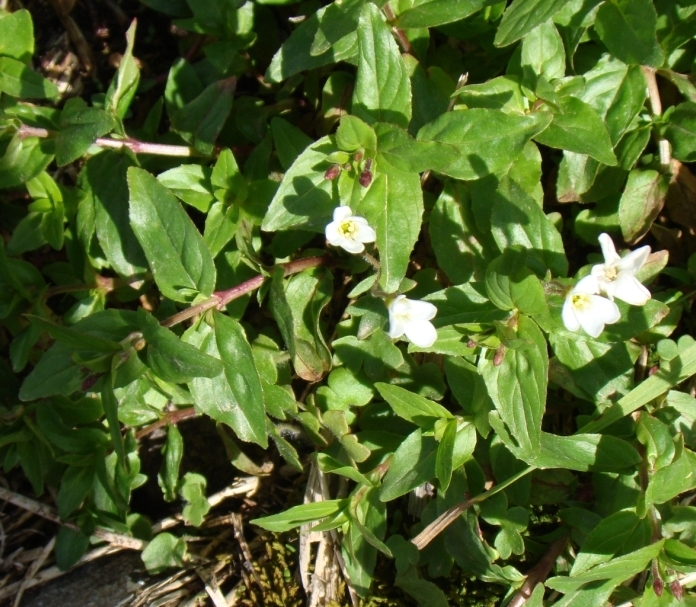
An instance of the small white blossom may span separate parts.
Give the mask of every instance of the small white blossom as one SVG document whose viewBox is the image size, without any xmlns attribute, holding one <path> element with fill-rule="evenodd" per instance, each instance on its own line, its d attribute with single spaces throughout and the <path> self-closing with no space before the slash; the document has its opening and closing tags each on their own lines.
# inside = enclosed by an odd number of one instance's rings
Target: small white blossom
<svg viewBox="0 0 696 607">
<path fill-rule="evenodd" d="M 604 264 L 595 265 L 591 271 L 592 276 L 597 278 L 600 292 L 604 294 L 612 300 L 616 298 L 632 305 L 643 306 L 651 297 L 650 291 L 638 281 L 635 275 L 645 263 L 650 253 L 650 246 L 644 246 L 621 258 L 616 251 L 614 243 L 608 234 L 603 233 L 599 236 L 599 240 L 605 260 Z"/>
<path fill-rule="evenodd" d="M 333 217 L 333 221 L 326 226 L 325 232 L 326 238 L 331 245 L 336 246 L 340 246 L 350 253 L 356 254 L 361 253 L 365 250 L 364 243 L 370 243 L 376 241 L 376 234 L 373 228 L 369 226 L 367 220 L 361 217 L 353 216 L 350 207 L 346 206 L 339 206 L 334 210 Z"/>
<path fill-rule="evenodd" d="M 389 336 L 394 339 L 405 335 L 416 347 L 427 348 L 433 345 L 437 338 L 437 332 L 430 320 L 434 318 L 438 310 L 432 303 L 407 299 L 405 295 L 398 295 L 388 304 L 389 318 Z"/>
<path fill-rule="evenodd" d="M 620 318 L 620 311 L 614 302 L 598 294 L 599 288 L 598 280 L 595 276 L 589 275 L 579 281 L 576 285 L 567 295 L 562 311 L 562 319 L 566 328 L 574 332 L 582 328 L 587 333 L 594 338 L 598 337 L 604 329 L 605 325 L 617 322 Z"/>
</svg>

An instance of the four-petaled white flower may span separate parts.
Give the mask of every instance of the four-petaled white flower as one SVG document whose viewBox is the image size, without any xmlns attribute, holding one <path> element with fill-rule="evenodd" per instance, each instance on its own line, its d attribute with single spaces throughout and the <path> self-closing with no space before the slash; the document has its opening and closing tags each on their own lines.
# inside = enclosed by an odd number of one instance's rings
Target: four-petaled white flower
<svg viewBox="0 0 696 607">
<path fill-rule="evenodd" d="M 432 304 L 427 302 L 407 299 L 402 293 L 388 303 L 389 321 L 389 337 L 398 338 L 404 335 L 416 346 L 422 348 L 427 348 L 433 345 L 437 338 L 437 332 L 430 320 L 434 318 L 438 309 Z"/>
<path fill-rule="evenodd" d="M 599 295 L 599 282 L 595 276 L 589 275 L 579 281 L 566 297 L 562 311 L 562 319 L 567 329 L 574 332 L 581 328 L 593 338 L 597 338 L 604 329 L 605 325 L 616 323 L 620 318 L 620 312 L 616 304 L 612 301 Z"/>
<path fill-rule="evenodd" d="M 650 253 L 650 246 L 644 246 L 631 252 L 623 258 L 619 256 L 611 237 L 604 233 L 599 236 L 599 240 L 604 257 L 604 263 L 593 266 L 591 273 L 597 279 L 600 293 L 604 294 L 611 300 L 616 298 L 632 305 L 643 306 L 651 297 L 650 291 L 638 281 L 635 275 L 645 263 Z"/>
<path fill-rule="evenodd" d="M 331 245 L 336 246 L 340 246 L 350 253 L 356 254 L 361 253 L 365 250 L 364 243 L 370 243 L 376 241 L 376 234 L 373 228 L 369 226 L 367 220 L 361 217 L 353 216 L 350 207 L 346 206 L 339 206 L 334 210 L 333 217 L 333 221 L 326 226 L 325 231 L 326 238 Z"/>
</svg>

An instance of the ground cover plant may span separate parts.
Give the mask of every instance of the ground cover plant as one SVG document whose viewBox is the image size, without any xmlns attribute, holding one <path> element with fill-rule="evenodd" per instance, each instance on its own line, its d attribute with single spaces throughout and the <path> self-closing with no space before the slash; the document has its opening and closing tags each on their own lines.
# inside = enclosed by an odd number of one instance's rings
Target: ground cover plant
<svg viewBox="0 0 696 607">
<path fill-rule="evenodd" d="M 691 605 L 696 575 L 696 345 L 691 307 L 696 290 L 696 85 L 691 81 L 696 53 L 696 4 L 687 0 L 342 0 L 324 5 L 316 0 L 156 0 L 72 3 L 52 2 L 81 64 L 80 86 L 48 70 L 35 45 L 46 22 L 38 4 L 4 3 L 0 15 L 0 458 L 9 484 L 0 497 L 19 505 L 44 502 L 62 524 L 53 547 L 58 567 L 71 568 L 95 542 L 107 540 L 138 549 L 151 573 L 202 561 L 185 533 L 205 523 L 214 471 L 184 471 L 183 420 L 199 416 L 215 423 L 230 466 L 273 489 L 293 467 L 307 492 L 254 509 L 243 533 L 299 533 L 300 575 L 311 604 L 373 604 L 397 591 L 399 603 L 435 607 L 457 604 L 449 588 L 475 578 L 496 590 L 500 605 Z M 131 498 L 148 480 L 159 484 L 164 501 L 182 505 L 186 529 L 166 531 L 132 507 Z M 109 47 L 80 32 L 76 15 L 85 6 L 113 21 Z M 141 470 L 145 436 L 166 432 L 157 479 Z"/>
</svg>

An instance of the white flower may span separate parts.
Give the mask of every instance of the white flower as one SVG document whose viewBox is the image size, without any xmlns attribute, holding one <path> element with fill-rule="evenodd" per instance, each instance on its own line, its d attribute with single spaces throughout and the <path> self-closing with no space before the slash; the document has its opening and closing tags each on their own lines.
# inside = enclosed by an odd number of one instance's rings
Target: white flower
<svg viewBox="0 0 696 607">
<path fill-rule="evenodd" d="M 433 345 L 437 338 L 437 332 L 430 320 L 434 318 L 438 310 L 432 303 L 407 299 L 404 294 L 396 296 L 388 305 L 389 317 L 389 337 L 398 338 L 404 335 L 416 346 L 422 348 L 427 348 Z"/>
<path fill-rule="evenodd" d="M 364 243 L 370 243 L 376 241 L 376 234 L 373 228 L 369 226 L 367 220 L 361 217 L 353 216 L 350 207 L 346 206 L 339 206 L 334 210 L 333 217 L 333 221 L 326 226 L 325 232 L 326 238 L 331 245 L 343 247 L 346 251 L 355 254 L 361 253 L 365 250 Z"/>
<path fill-rule="evenodd" d="M 599 290 L 598 280 L 595 276 L 589 275 L 579 281 L 576 285 L 567 295 L 562 311 L 562 319 L 567 329 L 574 332 L 582 328 L 587 333 L 594 338 L 598 337 L 604 329 L 605 324 L 612 324 L 620 320 L 620 311 L 614 302 L 597 294 Z"/>
<path fill-rule="evenodd" d="M 632 305 L 643 306 L 651 297 L 650 291 L 638 281 L 635 275 L 644 264 L 650 253 L 650 247 L 646 246 L 639 248 L 622 258 L 617 254 L 614 243 L 608 234 L 603 233 L 599 236 L 599 240 L 605 260 L 604 264 L 595 265 L 591 271 L 592 276 L 597 278 L 600 292 L 604 294 L 612 300 L 616 298 Z"/>
</svg>

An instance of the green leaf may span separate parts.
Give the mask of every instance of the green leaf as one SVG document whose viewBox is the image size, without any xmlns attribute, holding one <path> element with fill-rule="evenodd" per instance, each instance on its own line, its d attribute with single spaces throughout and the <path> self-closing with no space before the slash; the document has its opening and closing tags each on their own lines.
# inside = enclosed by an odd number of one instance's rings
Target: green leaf
<svg viewBox="0 0 696 607">
<path fill-rule="evenodd" d="M 215 197 L 220 201 L 224 203 L 238 203 L 243 201 L 247 196 L 247 184 L 239 169 L 235 158 L 232 152 L 229 148 L 225 148 L 220 153 L 210 176 L 210 181 L 212 185 Z"/>
<path fill-rule="evenodd" d="M 358 11 L 363 2 L 356 2 L 355 7 L 355 12 L 351 11 L 347 14 L 341 10 L 329 10 L 333 4 L 322 8 L 308 18 L 296 29 L 275 54 L 265 76 L 266 81 L 278 83 L 300 72 L 317 68 L 335 62 L 346 60 L 353 62 L 358 51 L 357 36 L 354 30 L 358 20 Z M 311 49 L 322 50 L 314 46 L 320 27 L 325 31 L 329 28 L 329 24 L 324 24 L 331 20 L 341 21 L 349 27 L 347 34 L 334 43 L 329 42 L 330 47 L 325 52 L 318 54 L 313 54 Z"/>
<path fill-rule="evenodd" d="M 604 123 L 595 110 L 583 101 L 574 97 L 562 97 L 560 101 L 558 111 L 553 113 L 553 120 L 548 128 L 535 137 L 536 141 L 544 145 L 551 147 L 588 155 L 603 163 L 611 166 L 616 165 L 617 161 L 612 148 L 612 143 Z"/>
<path fill-rule="evenodd" d="M 113 116 L 100 109 L 86 106 L 85 102 L 79 98 L 73 98 L 68 101 L 62 112 L 59 125 L 60 129 L 55 139 L 56 151 L 56 159 L 58 166 L 64 166 L 83 156 L 98 137 L 105 135 L 115 128 L 116 122 Z"/>
<path fill-rule="evenodd" d="M 641 413 L 639 417 L 636 432 L 638 439 L 645 448 L 645 458 L 649 464 L 652 470 L 657 470 L 670 464 L 676 455 L 676 449 L 675 442 L 668 426 L 657 419 L 645 413 Z"/>
<path fill-rule="evenodd" d="M 128 168 L 135 165 L 131 155 L 107 150 L 88 159 L 80 173 L 79 184 L 82 190 L 86 192 L 89 199 L 82 204 L 93 204 L 95 216 L 95 226 L 98 242 L 111 266 L 118 274 L 124 277 L 143 276 L 148 268 L 144 253 L 130 224 L 128 205 L 129 196 L 127 176 Z"/>
<path fill-rule="evenodd" d="M 446 491 L 451 481 L 454 464 L 453 460 L 454 456 L 455 443 L 457 436 L 457 427 L 458 423 L 456 419 L 452 419 L 447 422 L 441 439 L 438 445 L 436 457 L 436 474 L 442 491 Z"/>
<path fill-rule="evenodd" d="M 664 55 L 656 39 L 657 14 L 651 0 L 609 0 L 600 7 L 595 20 L 595 30 L 612 55 L 628 64 L 648 65 L 657 68 L 661 67 L 664 60 Z"/>
<path fill-rule="evenodd" d="M 537 79 L 541 77 L 549 81 L 565 77 L 566 61 L 563 41 L 553 21 L 549 20 L 536 27 L 524 36 L 521 53 L 521 63 L 525 80 L 536 86 Z"/>
<path fill-rule="evenodd" d="M 140 308 L 138 314 L 142 329 L 143 337 L 147 343 L 147 364 L 157 376 L 166 381 L 173 383 L 186 383 L 198 377 L 214 378 L 220 374 L 223 366 L 217 358 L 209 355 L 193 345 L 180 340 L 178 336 L 170 330 L 161 326 L 153 316 Z"/>
<path fill-rule="evenodd" d="M 212 171 L 207 167 L 195 164 L 179 166 L 164 172 L 157 176 L 158 181 L 172 192 L 179 199 L 204 213 L 208 213 L 215 199 L 211 178 Z"/>
<path fill-rule="evenodd" d="M 512 179 L 505 177 L 501 182 L 492 197 L 493 201 L 490 219 L 492 235 L 501 251 L 516 245 L 526 248 L 529 254 L 528 266 L 541 276 L 549 269 L 556 276 L 565 276 L 568 271 L 568 263 L 565 254 L 561 235 L 533 198 L 528 194 Z"/>
<path fill-rule="evenodd" d="M 581 432 L 597 432 L 609 426 L 615 422 L 665 393 L 671 388 L 696 373 L 696 345 L 692 345 L 667 364 L 663 364 L 663 368 L 637 386 L 629 393 L 603 412 L 599 418 L 590 422 L 581 428 Z"/>
<path fill-rule="evenodd" d="M 665 540 L 661 540 L 650 545 L 597 566 L 579 575 L 570 577 L 564 576 L 552 577 L 546 581 L 546 587 L 565 593 L 570 592 L 590 582 L 610 579 L 619 584 L 645 569 L 649 562 L 659 554 Z"/>
<path fill-rule="evenodd" d="M 237 77 L 232 77 L 227 79 L 217 81 L 209 85 L 196 98 L 177 110 L 171 118 L 171 128 L 180 135 L 186 141 L 192 145 L 202 154 L 208 156 L 213 153 L 216 140 L 229 116 L 232 108 L 234 92 L 236 88 Z"/>
<path fill-rule="evenodd" d="M 54 549 L 55 553 L 56 563 L 59 569 L 66 571 L 75 565 L 86 552 L 90 544 L 90 536 L 78 530 L 76 530 L 66 527 L 61 527 L 58 532 Z"/>
<path fill-rule="evenodd" d="M 375 387 L 392 408 L 396 414 L 414 424 L 430 430 L 438 419 L 452 419 L 452 414 L 441 405 L 398 386 L 382 383 L 376 383 Z"/>
<path fill-rule="evenodd" d="M 520 39 L 539 25 L 547 21 L 566 4 L 566 0 L 514 0 L 506 10 L 496 33 L 494 44 L 499 47 L 506 46 Z"/>
<path fill-rule="evenodd" d="M 624 239 L 629 244 L 639 241 L 649 230 L 664 205 L 668 187 L 668 181 L 662 174 L 652 170 L 634 170 L 629 173 L 628 181 L 620 199 L 619 208 L 619 218 Z"/>
<path fill-rule="evenodd" d="M 663 130 L 664 136 L 670 143 L 672 147 L 672 155 L 679 160 L 685 162 L 691 162 L 696 160 L 696 103 L 689 101 L 677 105 L 674 109 L 669 112 L 667 123 Z"/>
<path fill-rule="evenodd" d="M 198 527 L 202 524 L 205 516 L 209 511 L 211 506 L 205 496 L 205 491 L 207 483 L 206 478 L 199 474 L 189 472 L 184 475 L 181 482 L 180 494 L 187 503 L 182 512 L 182 516 L 186 523 L 193 526 Z"/>
<path fill-rule="evenodd" d="M 95 352 L 112 353 L 120 351 L 121 347 L 118 342 L 81 332 L 75 329 L 59 325 L 41 317 L 30 314 L 25 314 L 29 321 L 43 331 L 47 332 L 54 339 L 61 342 L 74 349 Z"/>
<path fill-rule="evenodd" d="M 504 310 L 516 309 L 525 314 L 532 315 L 542 313 L 546 308 L 544 289 L 540 281 L 526 265 L 527 252 L 523 249 L 515 248 L 509 248 L 499 257 L 489 264 L 486 273 L 486 289 L 491 300 L 495 305 Z"/>
<path fill-rule="evenodd" d="M 277 231 L 292 228 L 299 228 L 323 232 L 324 228 L 332 219 L 333 208 L 339 204 L 339 200 L 334 181 L 325 179 L 324 175 L 330 164 L 325 158 L 338 150 L 332 137 L 323 137 L 307 148 L 297 159 L 284 176 L 283 180 L 271 203 L 261 226 L 264 231 Z"/>
<path fill-rule="evenodd" d="M 406 128 L 411 120 L 411 88 L 405 64 L 395 40 L 384 21 L 380 10 L 373 3 L 368 3 L 361 9 L 358 31 L 359 54 L 358 69 L 352 105 L 354 114 L 368 123 L 387 122 Z"/>
<path fill-rule="evenodd" d="M 376 486 L 353 466 L 346 465 L 325 453 L 318 453 L 316 456 L 317 465 L 322 472 L 329 473 L 333 473 L 350 479 L 362 485 L 369 487 Z"/>
<path fill-rule="evenodd" d="M 433 479 L 436 475 L 437 442 L 431 437 L 424 437 L 420 428 L 410 434 L 395 451 L 388 471 L 384 478 L 380 493 L 381 502 L 387 502 L 406 494 L 413 489 Z"/>
<path fill-rule="evenodd" d="M 61 479 L 60 486 L 57 498 L 59 516 L 63 519 L 67 519 L 70 514 L 80 506 L 92 488 L 96 468 L 92 465 L 70 466 L 67 468 Z"/>
<path fill-rule="evenodd" d="M 242 440 L 256 443 L 265 448 L 267 444 L 265 412 L 261 382 L 255 365 L 251 348 L 247 340 L 243 329 L 237 321 L 216 311 L 213 316 L 214 328 L 202 322 L 198 327 L 187 332 L 185 338 L 189 343 L 199 347 L 201 351 L 222 362 L 223 373 L 207 378 L 198 377 L 190 381 L 190 386 L 197 408 L 217 421 L 225 423 L 233 428 L 238 437 Z"/>
<path fill-rule="evenodd" d="M 488 388 L 489 393 L 502 420 L 510 429 L 521 450 L 528 457 L 534 457 L 540 450 L 541 421 L 545 407 L 548 370 L 548 361 L 546 340 L 534 321 L 524 316 L 518 318 L 517 339 L 524 340 L 525 345 L 517 349 L 507 349 L 501 363 L 495 366 L 491 352 L 480 358 L 479 370 Z"/>
<path fill-rule="evenodd" d="M 199 293 L 210 295 L 214 289 L 216 272 L 213 259 L 196 227 L 173 195 L 148 172 L 131 166 L 127 173 L 130 196 L 130 221 L 136 236 L 142 247 L 156 283 L 164 295 L 176 301 L 189 302 Z"/>
<path fill-rule="evenodd" d="M 376 243 L 380 253 L 381 270 L 379 280 L 380 287 L 388 294 L 396 291 L 405 275 L 413 248 L 419 236 L 423 211 L 423 199 L 419 176 L 414 173 L 404 173 L 378 160 L 379 172 L 359 205 L 358 213 L 364 216 L 376 232 Z"/>
<path fill-rule="evenodd" d="M 279 514 L 251 520 L 250 523 L 272 532 L 281 533 L 308 523 L 325 519 L 336 515 L 348 507 L 350 499 L 335 499 L 309 503 L 293 507 Z"/>
<path fill-rule="evenodd" d="M 538 112 L 528 115 L 508 114 L 492 109 L 472 109 L 448 112 L 421 128 L 418 134 L 419 141 L 440 143 L 436 153 L 432 154 L 431 169 L 455 178 L 465 180 L 475 180 L 493 173 L 500 173 L 506 171 L 523 150 L 528 141 L 546 129 L 551 122 L 551 116 L 545 112 Z"/>
<path fill-rule="evenodd" d="M 34 52 L 34 33 L 32 20 L 30 12 L 25 9 L 20 9 L 10 13 L 5 13 L 0 16 L 0 56 L 8 56 L 28 64 Z"/>
<path fill-rule="evenodd" d="M 684 448 L 681 456 L 670 464 L 658 470 L 649 481 L 646 497 L 649 503 L 662 504 L 696 487 L 696 453 Z"/>
<path fill-rule="evenodd" d="M 183 455 L 184 444 L 182 436 L 176 425 L 170 424 L 167 428 L 167 436 L 166 441 L 161 450 L 162 458 L 162 464 L 157 476 L 158 483 L 162 490 L 165 501 L 170 502 L 174 501 L 177 497 L 177 489 L 179 481 L 179 471 Z"/>
<path fill-rule="evenodd" d="M 143 551 L 141 557 L 148 572 L 152 575 L 156 575 L 171 567 L 183 567 L 187 556 L 186 542 L 181 538 L 178 538 L 168 533 L 160 533 L 149 543 Z"/>
<path fill-rule="evenodd" d="M 0 189 L 17 187 L 25 183 L 44 171 L 53 160 L 54 150 L 54 140 L 35 137 L 22 138 L 19 134 L 15 134 L 6 149 L 4 154 L 0 160 Z"/>
<path fill-rule="evenodd" d="M 331 367 L 331 355 L 321 331 L 320 322 L 321 311 L 329 303 L 332 293 L 332 278 L 330 273 L 321 269 L 315 269 L 295 275 L 285 282 L 282 271 L 274 275 L 271 290 L 271 310 L 291 356 L 296 373 L 305 380 L 314 382 L 319 380 Z"/>
<path fill-rule="evenodd" d="M 105 375 L 101 394 L 102 406 L 104 410 L 110 433 L 114 451 L 118 459 L 119 464 L 123 470 L 127 470 L 126 454 L 118 416 L 119 403 L 114 393 L 113 380 L 113 372 Z M 112 358 L 112 370 L 116 365 L 116 361 Z"/>
<path fill-rule="evenodd" d="M 456 181 L 448 179 L 430 214 L 429 229 L 430 240 L 439 266 L 454 284 L 466 283 L 472 278 L 483 279 L 487 263 L 488 251 L 473 218 L 470 198 L 466 189 Z"/>
<path fill-rule="evenodd" d="M 119 64 L 118 69 L 107 91 L 104 108 L 120 120 L 124 118 L 137 91 L 140 78 L 140 72 L 133 56 L 133 50 L 136 34 L 137 20 L 134 19 L 126 33 L 126 49 Z"/>
<path fill-rule="evenodd" d="M 486 4 L 486 0 L 426 0 L 425 2 L 417 3 L 400 14 L 398 18 L 398 27 L 403 28 L 421 28 L 432 27 L 462 20 L 477 12 Z"/>
<path fill-rule="evenodd" d="M 302 131 L 285 120 L 277 117 L 272 119 L 270 123 L 271 131 L 273 137 L 275 149 L 283 169 L 287 171 L 297 158 L 313 141 Z"/>
<path fill-rule="evenodd" d="M 373 155 L 377 149 L 377 138 L 375 130 L 358 117 L 345 115 L 341 119 L 336 134 L 336 143 L 339 149 L 351 152 L 361 149 L 366 150 Z"/>
<path fill-rule="evenodd" d="M 38 99 L 53 98 L 58 96 L 58 91 L 55 85 L 50 81 L 31 69 L 21 61 L 10 57 L 0 56 L 0 92 L 13 97 L 18 97 L 24 99 Z"/>
</svg>

